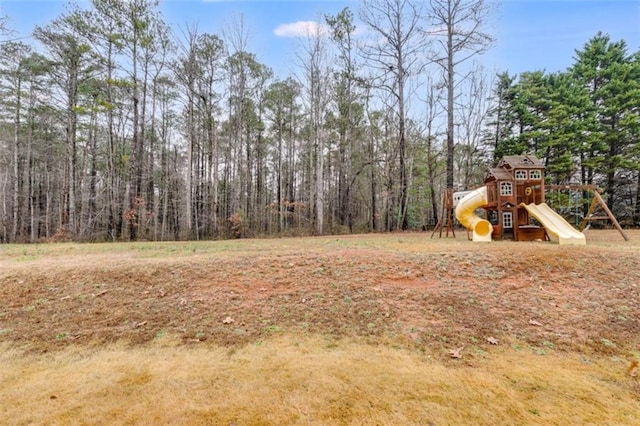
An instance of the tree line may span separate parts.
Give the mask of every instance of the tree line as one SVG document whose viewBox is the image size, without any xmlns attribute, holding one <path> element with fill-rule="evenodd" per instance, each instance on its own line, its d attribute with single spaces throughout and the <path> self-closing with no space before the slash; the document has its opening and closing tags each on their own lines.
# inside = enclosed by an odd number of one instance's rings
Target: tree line
<svg viewBox="0 0 640 426">
<path fill-rule="evenodd" d="M 603 187 L 614 212 L 624 223 L 640 223 L 640 109 L 640 53 L 629 54 L 625 43 L 599 33 L 575 53 L 574 65 L 564 72 L 531 71 L 514 77 L 505 72 L 491 78 L 477 60 L 494 42 L 484 29 L 494 10 L 485 0 L 364 0 L 356 12 L 365 34 L 356 31 L 354 12 L 347 8 L 333 16 L 327 15 L 301 39 L 295 58 L 297 73 L 279 77 L 249 49 L 248 30 L 239 16 L 217 34 L 200 32 L 195 24 L 186 28 L 169 28 L 155 0 L 93 0 L 84 8 L 74 5 L 50 23 L 33 29 L 31 43 L 13 39 L 5 19 L 0 23 L 0 240 L 5 243 L 71 239 L 81 241 L 207 239 L 259 236 L 367 232 L 428 228 L 437 223 L 443 189 L 469 189 L 482 183 L 485 170 L 504 155 L 534 153 L 545 162 L 549 182 L 594 184 Z"/>
<path fill-rule="evenodd" d="M 582 185 L 595 185 L 603 189 L 608 204 L 619 219 L 629 225 L 640 226 L 640 51 L 630 54 L 624 41 L 612 41 L 607 34 L 598 33 L 576 52 L 573 65 L 563 72 L 547 73 L 540 71 L 525 72 L 516 77 L 503 73 L 498 76 L 494 93 L 497 104 L 492 109 L 490 124 L 493 129 L 494 157 L 525 152 L 535 152 L 545 162 L 547 182 L 553 184 L 576 183 Z"/>
</svg>

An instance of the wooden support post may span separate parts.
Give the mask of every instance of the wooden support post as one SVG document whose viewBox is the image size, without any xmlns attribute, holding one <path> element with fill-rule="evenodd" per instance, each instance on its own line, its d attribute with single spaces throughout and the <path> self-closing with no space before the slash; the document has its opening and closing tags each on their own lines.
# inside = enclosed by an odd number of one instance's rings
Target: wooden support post
<svg viewBox="0 0 640 426">
<path fill-rule="evenodd" d="M 589 218 L 593 213 L 598 204 L 598 200 L 594 197 L 591 203 L 587 213 L 584 217 L 580 227 L 580 231 L 583 232 L 587 224 L 590 219 Z"/>
<path fill-rule="evenodd" d="M 625 241 L 629 241 L 629 237 L 624 231 L 604 200 L 599 193 L 597 189 L 594 192 L 594 198 L 589 209 L 587 214 L 584 218 L 582 222 L 580 230 L 583 231 L 585 228 L 589 220 L 593 220 L 610 219 L 613 224 L 617 229 L 623 237 Z M 607 215 L 607 217 L 590 217 L 594 212 L 599 203 L 600 205 Z"/>
<path fill-rule="evenodd" d="M 443 193 L 442 200 L 442 209 L 440 217 L 438 222 L 432 233 L 431 237 L 432 239 L 436 231 L 439 231 L 439 238 L 442 238 L 443 228 L 447 227 L 446 228 L 446 237 L 449 237 L 449 231 L 455 239 L 454 222 L 453 193 L 453 189 L 448 189 Z"/>
</svg>

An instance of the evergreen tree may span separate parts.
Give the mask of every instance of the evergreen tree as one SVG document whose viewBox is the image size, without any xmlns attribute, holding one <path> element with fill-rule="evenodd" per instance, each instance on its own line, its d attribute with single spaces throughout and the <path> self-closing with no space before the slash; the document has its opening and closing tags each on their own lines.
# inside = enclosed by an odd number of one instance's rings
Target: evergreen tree
<svg viewBox="0 0 640 426">
<path fill-rule="evenodd" d="M 569 73 L 556 73 L 548 75 L 545 79 L 549 98 L 549 107 L 539 127 L 545 132 L 546 136 L 539 147 L 538 154 L 545 162 L 547 177 L 550 181 L 557 184 L 574 182 L 573 176 L 577 169 L 578 161 L 582 146 L 581 142 L 585 134 L 584 123 L 589 117 L 588 99 L 582 87 L 576 85 Z"/>
<path fill-rule="evenodd" d="M 584 118 L 584 129 L 592 135 L 582 149 L 589 155 L 585 157 L 586 177 L 596 174 L 600 175 L 608 198 L 607 204 L 614 207 L 619 200 L 618 188 L 626 181 L 620 179 L 628 163 L 626 156 L 634 146 L 634 134 L 637 124 L 638 105 L 640 105 L 640 79 L 638 75 L 636 62 L 633 57 L 628 55 L 626 43 L 622 40 L 613 43 L 608 35 L 599 33 L 583 46 L 582 50 L 576 51 L 576 62 L 570 70 L 579 83 L 587 90 L 595 119 Z"/>
<path fill-rule="evenodd" d="M 513 135 L 515 123 L 514 111 L 515 84 L 516 76 L 510 76 L 508 72 L 498 73 L 492 96 L 493 105 L 489 110 L 487 126 L 488 128 L 487 136 L 491 139 L 486 142 L 491 145 L 493 152 L 493 163 L 494 165 L 506 154 L 502 151 L 505 147 L 505 141 Z"/>
</svg>

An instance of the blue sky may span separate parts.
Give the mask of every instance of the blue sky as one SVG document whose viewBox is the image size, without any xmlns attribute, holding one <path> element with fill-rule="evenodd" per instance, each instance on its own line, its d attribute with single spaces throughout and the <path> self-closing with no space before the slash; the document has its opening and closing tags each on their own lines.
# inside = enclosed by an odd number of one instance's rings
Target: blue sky
<svg viewBox="0 0 640 426">
<path fill-rule="evenodd" d="M 542 69 L 550 72 L 563 70 L 571 65 L 575 50 L 580 48 L 599 31 L 609 34 L 613 40 L 625 39 L 631 53 L 640 50 L 640 0 L 503 0 L 491 29 L 497 40 L 496 45 L 480 60 L 488 70 L 504 71 L 508 70 L 511 74 Z M 221 27 L 242 13 L 250 35 L 250 49 L 265 63 L 281 76 L 291 73 L 295 64 L 295 49 L 299 39 L 277 35 L 275 30 L 282 25 L 317 20 L 321 13 L 335 14 L 347 5 L 355 12 L 360 3 L 356 0 L 161 0 L 161 9 L 166 21 L 175 28 L 179 26 L 184 27 L 197 22 L 200 32 L 220 33 Z M 11 18 L 11 25 L 23 36 L 27 36 L 34 25 L 44 25 L 64 11 L 66 2 L 61 0 L 0 0 L 0 11 Z M 79 5 L 88 7 L 88 0 L 78 0 Z"/>
</svg>

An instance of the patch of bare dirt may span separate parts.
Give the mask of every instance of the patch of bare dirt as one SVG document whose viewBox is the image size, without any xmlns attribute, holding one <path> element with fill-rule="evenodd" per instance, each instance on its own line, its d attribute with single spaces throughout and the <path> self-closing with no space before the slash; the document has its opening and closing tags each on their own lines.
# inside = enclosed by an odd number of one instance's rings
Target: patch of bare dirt
<svg viewBox="0 0 640 426">
<path fill-rule="evenodd" d="M 454 242 L 429 239 L 429 234 L 396 234 L 383 237 L 353 236 L 328 239 L 329 244 L 296 246 L 295 240 L 288 240 L 286 250 L 280 240 L 274 240 L 268 249 L 145 258 L 119 252 L 62 256 L 45 256 L 24 262 L 2 257 L 0 275 L 0 340 L 29 345 L 38 350 L 50 350 L 74 344 L 97 344 L 123 340 L 139 345 L 166 333 L 179 336 L 186 345 L 207 342 L 225 345 L 240 345 L 261 340 L 276 333 L 291 331 L 378 339 L 391 339 L 399 343 L 445 350 L 466 345 L 489 346 L 488 338 L 545 348 L 618 353 L 638 349 L 640 330 L 640 250 L 637 242 L 626 243 L 614 235 L 591 231 L 587 247 L 570 247 L 547 243 L 496 242 L 489 244 L 476 244 L 460 239 Z M 358 239 L 376 238 L 376 243 L 364 248 L 358 246 Z M 640 240 L 640 232 L 633 232 L 633 241 Z"/>
</svg>

